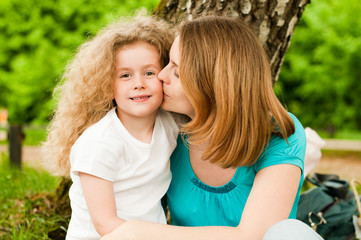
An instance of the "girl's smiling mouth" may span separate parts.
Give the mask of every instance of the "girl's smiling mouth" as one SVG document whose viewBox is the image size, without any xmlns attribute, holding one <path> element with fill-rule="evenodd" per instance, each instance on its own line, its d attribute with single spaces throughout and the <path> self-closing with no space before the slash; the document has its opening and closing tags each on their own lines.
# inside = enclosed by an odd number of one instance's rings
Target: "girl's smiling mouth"
<svg viewBox="0 0 361 240">
<path fill-rule="evenodd" d="M 140 96 L 131 97 L 130 99 L 133 101 L 139 102 L 143 102 L 149 100 L 149 98 L 152 96 L 150 95 L 138 95 Z"/>
</svg>

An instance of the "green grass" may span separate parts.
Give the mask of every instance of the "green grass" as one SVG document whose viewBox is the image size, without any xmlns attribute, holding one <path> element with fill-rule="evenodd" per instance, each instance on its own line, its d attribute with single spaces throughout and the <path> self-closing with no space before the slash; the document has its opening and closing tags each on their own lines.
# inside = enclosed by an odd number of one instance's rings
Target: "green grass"
<svg viewBox="0 0 361 240">
<path fill-rule="evenodd" d="M 0 160 L 0 239 L 49 239 L 47 233 L 53 229 L 61 228 L 66 220 L 62 217 L 56 214 L 54 210 L 52 201 L 54 196 L 55 190 L 59 184 L 60 178 L 52 176 L 45 171 L 29 167 L 25 165 L 21 170 L 10 165 L 8 158 L 5 154 L 2 154 Z"/>
</svg>

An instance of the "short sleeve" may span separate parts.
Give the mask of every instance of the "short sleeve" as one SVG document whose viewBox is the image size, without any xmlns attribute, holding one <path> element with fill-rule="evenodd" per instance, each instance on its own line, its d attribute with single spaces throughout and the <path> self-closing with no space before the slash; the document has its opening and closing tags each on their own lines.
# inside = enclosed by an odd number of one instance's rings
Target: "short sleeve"
<svg viewBox="0 0 361 240">
<path fill-rule="evenodd" d="M 120 157 L 121 152 L 118 150 L 122 149 L 119 146 L 115 152 L 114 148 L 107 143 L 100 141 L 96 140 L 90 141 L 86 141 L 78 142 L 74 150 L 73 146 L 72 152 L 70 156 L 71 164 L 71 170 L 75 175 L 78 172 L 82 172 L 113 182 L 116 176 L 119 163 L 117 161 Z"/>
<path fill-rule="evenodd" d="M 288 137 L 288 144 L 284 138 L 273 135 L 268 146 L 262 154 L 258 160 L 253 166 L 256 172 L 264 168 L 275 165 L 280 164 L 290 164 L 298 166 L 303 172 L 304 166 L 304 162 L 306 147 L 306 138 L 304 129 L 302 125 L 299 121 L 293 114 L 289 113 L 293 120 L 295 127 L 295 133 Z"/>
</svg>

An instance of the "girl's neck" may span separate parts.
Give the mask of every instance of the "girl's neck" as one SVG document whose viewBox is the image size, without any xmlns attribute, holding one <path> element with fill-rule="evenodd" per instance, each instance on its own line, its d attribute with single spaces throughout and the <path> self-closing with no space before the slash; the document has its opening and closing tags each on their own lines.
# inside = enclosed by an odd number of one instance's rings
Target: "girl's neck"
<svg viewBox="0 0 361 240">
<path fill-rule="evenodd" d="M 144 143 L 150 143 L 152 139 L 155 122 L 155 120 L 157 115 L 156 113 L 146 117 L 138 118 L 140 117 L 123 116 L 119 116 L 119 114 L 117 114 L 118 118 L 119 118 L 123 125 L 132 136 L 138 140 Z"/>
</svg>

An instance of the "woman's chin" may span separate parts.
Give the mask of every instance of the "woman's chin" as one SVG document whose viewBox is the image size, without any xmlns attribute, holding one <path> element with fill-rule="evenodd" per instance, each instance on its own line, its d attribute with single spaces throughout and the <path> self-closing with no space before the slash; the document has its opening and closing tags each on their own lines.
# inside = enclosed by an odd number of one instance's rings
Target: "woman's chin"
<svg viewBox="0 0 361 240">
<path fill-rule="evenodd" d="M 174 105 L 170 104 L 167 100 L 164 100 L 161 105 L 161 108 L 166 111 L 170 111 L 173 112 L 175 111 L 174 107 L 171 107 Z"/>
<path fill-rule="evenodd" d="M 176 104 L 173 102 L 168 101 L 164 99 L 164 100 L 161 105 L 161 108 L 166 111 L 180 114 L 185 115 L 190 118 L 192 119 L 194 116 L 194 109 L 189 105 L 191 104 Z"/>
</svg>

